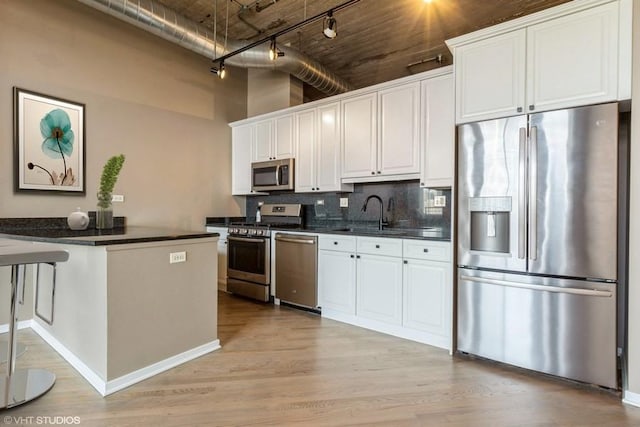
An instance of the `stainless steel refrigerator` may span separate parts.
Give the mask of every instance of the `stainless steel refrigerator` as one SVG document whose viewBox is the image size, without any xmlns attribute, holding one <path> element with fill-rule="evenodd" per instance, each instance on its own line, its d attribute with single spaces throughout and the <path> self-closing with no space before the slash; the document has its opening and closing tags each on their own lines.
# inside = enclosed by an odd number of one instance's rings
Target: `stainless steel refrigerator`
<svg viewBox="0 0 640 427">
<path fill-rule="evenodd" d="M 458 314 L 457 347 L 460 351 L 522 367 L 611 388 L 618 388 L 616 329 L 618 237 L 618 103 L 613 103 L 520 116 L 462 125 L 458 127 Z"/>
</svg>

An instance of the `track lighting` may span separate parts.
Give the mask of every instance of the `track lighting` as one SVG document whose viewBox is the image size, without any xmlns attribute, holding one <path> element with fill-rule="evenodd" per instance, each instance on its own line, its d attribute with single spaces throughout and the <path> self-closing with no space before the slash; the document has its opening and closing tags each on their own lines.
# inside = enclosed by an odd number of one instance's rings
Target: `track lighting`
<svg viewBox="0 0 640 427">
<path fill-rule="evenodd" d="M 360 1 L 361 0 L 347 0 L 343 3 L 338 5 L 327 11 L 320 13 L 295 24 L 265 38 L 258 40 L 236 50 L 228 53 L 218 58 L 214 58 L 212 62 L 220 64 L 219 68 L 211 68 L 211 71 L 215 73 L 222 79 L 225 75 L 224 66 L 224 60 L 227 59 L 270 41 L 269 59 L 275 60 L 279 57 L 285 56 L 284 52 L 278 50 L 276 44 L 276 38 L 283 35 L 314 22 L 324 19 L 323 34 L 328 38 L 332 39 L 336 37 L 337 33 L 337 22 L 333 17 L 333 13 L 344 9 Z"/>
<path fill-rule="evenodd" d="M 337 22 L 333 16 L 333 10 L 330 10 L 326 16 L 323 21 L 323 33 L 326 38 L 332 39 L 337 36 Z"/>
<path fill-rule="evenodd" d="M 278 57 L 282 57 L 285 55 L 284 52 L 277 50 L 276 40 L 274 36 L 271 40 L 271 42 L 269 52 L 269 58 L 271 61 L 275 61 Z"/>
<path fill-rule="evenodd" d="M 213 73 L 217 74 L 220 79 L 224 79 L 224 78 L 226 74 L 225 68 L 224 61 L 221 61 L 219 67 L 217 68 L 213 67 L 210 69 L 212 73 Z"/>
</svg>

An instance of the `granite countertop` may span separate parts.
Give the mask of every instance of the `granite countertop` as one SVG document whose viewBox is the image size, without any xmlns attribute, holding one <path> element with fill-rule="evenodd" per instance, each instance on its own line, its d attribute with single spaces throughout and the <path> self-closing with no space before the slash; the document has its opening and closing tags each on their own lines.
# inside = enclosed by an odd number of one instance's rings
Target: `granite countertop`
<svg viewBox="0 0 640 427">
<path fill-rule="evenodd" d="M 451 234 L 450 230 L 437 227 L 419 227 L 415 228 L 397 227 L 392 227 L 381 230 L 359 224 L 349 224 L 342 226 L 333 224 L 331 225 L 320 225 L 319 224 L 296 227 L 282 227 L 274 226 L 271 230 L 284 232 L 288 231 L 293 232 L 305 232 L 321 234 L 334 234 L 351 235 L 373 237 L 398 238 L 428 240 L 448 242 L 451 241 Z M 206 217 L 206 226 L 217 227 L 228 227 L 231 222 L 246 222 L 245 217 L 235 217 L 231 218 L 223 217 Z"/>
<path fill-rule="evenodd" d="M 98 246 L 150 242 L 202 238 L 219 237 L 218 233 L 211 233 L 196 231 L 180 230 L 169 228 L 133 226 L 127 226 L 104 230 L 90 229 L 78 231 L 61 228 L 10 228 L 6 229 L 0 228 L 0 237 L 4 237 L 22 240 L 45 242 L 51 243 Z"/>
</svg>

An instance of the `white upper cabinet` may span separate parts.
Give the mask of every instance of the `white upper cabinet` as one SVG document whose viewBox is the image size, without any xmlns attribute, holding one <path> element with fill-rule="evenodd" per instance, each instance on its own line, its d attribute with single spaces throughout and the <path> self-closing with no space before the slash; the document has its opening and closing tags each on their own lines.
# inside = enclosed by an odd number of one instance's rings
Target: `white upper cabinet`
<svg viewBox="0 0 640 427">
<path fill-rule="evenodd" d="M 267 161 L 271 160 L 295 157 L 294 152 L 294 119 L 292 114 L 288 114 L 283 116 L 272 119 L 262 121 L 255 123 L 255 136 L 253 152 L 253 161 Z"/>
<path fill-rule="evenodd" d="M 342 178 L 356 178 L 366 176 L 376 175 L 377 167 L 377 93 L 370 93 L 342 101 L 342 136 L 343 140 L 342 155 L 343 165 Z"/>
<path fill-rule="evenodd" d="M 527 63 L 528 67 L 527 92 L 527 112 L 547 110 L 612 101 L 617 98 L 618 12 L 617 3 L 613 2 L 529 27 L 527 31 Z"/>
<path fill-rule="evenodd" d="M 496 117 L 515 115 L 524 112 L 525 60 L 526 30 L 520 30 L 461 46 L 455 49 L 455 70 L 456 88 L 457 122 L 464 122 L 475 121 Z"/>
<path fill-rule="evenodd" d="M 296 123 L 296 134 L 297 154 L 295 165 L 295 192 L 308 192 L 315 191 L 316 185 L 316 132 L 315 128 L 316 122 L 316 109 L 311 109 L 296 113 L 295 117 Z"/>
<path fill-rule="evenodd" d="M 252 151 L 253 140 L 255 127 L 252 125 L 243 125 L 232 128 L 232 195 L 243 195 L 252 194 L 251 189 L 251 173 Z"/>
<path fill-rule="evenodd" d="M 420 166 L 419 114 L 420 108 L 420 82 L 409 84 L 378 91 L 379 121 L 378 144 L 378 157 L 376 174 L 389 175 L 418 173 Z"/>
<path fill-rule="evenodd" d="M 340 103 L 336 102 L 296 113 L 296 149 L 297 155 L 295 169 L 296 178 L 295 185 L 295 192 L 353 191 L 353 185 L 341 184 L 340 137 Z"/>
<path fill-rule="evenodd" d="M 631 5 L 630 0 L 585 0 L 578 2 L 571 2 L 448 41 L 454 53 L 456 89 L 456 123 L 462 123 L 605 102 L 629 98 L 630 63 L 625 59 L 629 54 L 630 25 Z"/>
<path fill-rule="evenodd" d="M 454 167 L 455 127 L 454 116 L 455 112 L 454 101 L 454 82 L 451 73 L 426 80 L 421 83 L 422 99 L 422 144 L 420 186 L 430 188 L 449 187 L 453 186 Z"/>
<path fill-rule="evenodd" d="M 414 83 L 378 90 L 377 92 L 343 100 L 342 104 L 343 114 L 343 170 L 342 177 L 349 182 L 382 180 L 390 177 L 417 178 L 420 167 L 420 82 Z"/>
<path fill-rule="evenodd" d="M 341 148 L 340 103 L 337 102 L 321 106 L 317 108 L 316 143 L 316 191 L 353 191 L 353 184 L 341 184 L 342 161 L 341 163 Z"/>
</svg>

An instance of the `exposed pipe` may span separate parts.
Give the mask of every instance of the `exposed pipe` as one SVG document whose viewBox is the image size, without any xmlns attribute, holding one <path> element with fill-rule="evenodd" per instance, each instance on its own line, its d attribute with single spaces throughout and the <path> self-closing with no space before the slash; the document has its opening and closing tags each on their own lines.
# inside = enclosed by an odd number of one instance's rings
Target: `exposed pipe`
<svg viewBox="0 0 640 427">
<path fill-rule="evenodd" d="M 129 23 L 206 57 L 212 59 L 225 55 L 242 47 L 238 41 L 228 41 L 226 51 L 221 44 L 214 42 L 213 34 L 205 27 L 187 19 L 183 16 L 153 0 L 77 0 L 82 3 Z M 249 68 L 271 68 L 291 74 L 306 83 L 329 95 L 339 94 L 351 90 L 351 85 L 316 61 L 290 47 L 284 46 L 280 48 L 286 55 L 276 61 L 269 61 L 268 46 L 259 46 L 227 59 L 224 64 Z"/>
</svg>

